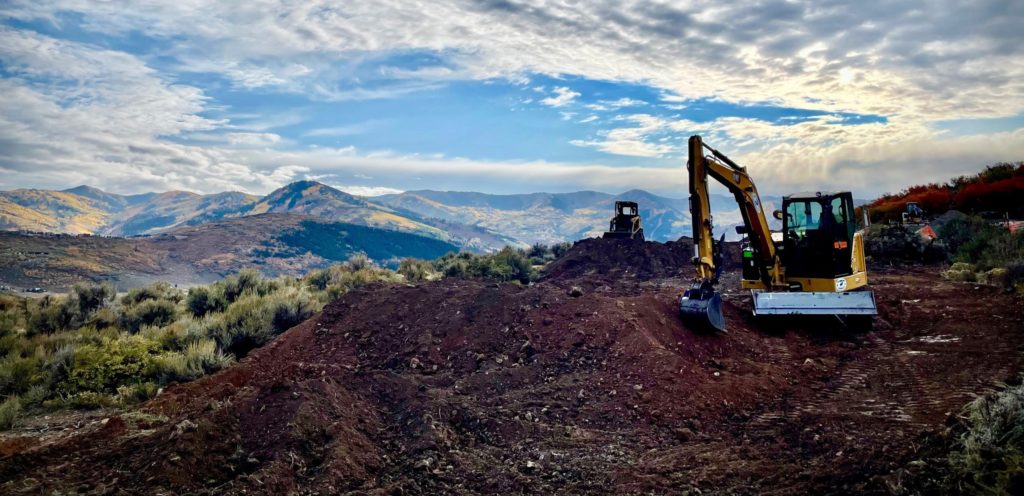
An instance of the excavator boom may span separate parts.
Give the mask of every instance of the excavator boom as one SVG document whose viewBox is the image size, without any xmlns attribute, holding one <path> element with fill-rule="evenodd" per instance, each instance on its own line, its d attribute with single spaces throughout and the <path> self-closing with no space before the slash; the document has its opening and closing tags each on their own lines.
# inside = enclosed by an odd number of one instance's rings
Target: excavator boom
<svg viewBox="0 0 1024 496">
<path fill-rule="evenodd" d="M 689 140 L 689 151 L 688 170 L 690 193 L 690 207 L 695 255 L 693 261 L 696 267 L 697 277 L 691 288 L 686 291 L 680 301 L 680 308 L 683 318 L 702 327 L 709 327 L 717 331 L 724 331 L 724 317 L 722 313 L 721 296 L 715 289 L 722 266 L 721 240 L 715 243 L 709 195 L 709 176 L 728 187 L 739 204 L 746 231 L 754 242 L 754 255 L 760 259 L 761 277 L 766 284 L 771 284 L 777 275 L 774 263 L 776 256 L 768 224 L 755 185 L 744 169 L 723 154 L 704 144 L 700 136 L 692 136 Z M 705 155 L 706 148 L 716 160 L 710 160 Z"/>
</svg>

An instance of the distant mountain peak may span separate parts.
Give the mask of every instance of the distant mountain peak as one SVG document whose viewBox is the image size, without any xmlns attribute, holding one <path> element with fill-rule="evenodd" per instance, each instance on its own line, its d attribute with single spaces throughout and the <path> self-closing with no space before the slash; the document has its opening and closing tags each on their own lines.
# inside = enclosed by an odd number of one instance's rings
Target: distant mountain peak
<svg viewBox="0 0 1024 496">
<path fill-rule="evenodd" d="M 108 195 L 109 193 L 98 188 L 91 186 L 83 184 L 75 187 L 62 190 L 62 192 L 77 194 L 81 195 L 86 194 L 99 194 Z"/>
</svg>

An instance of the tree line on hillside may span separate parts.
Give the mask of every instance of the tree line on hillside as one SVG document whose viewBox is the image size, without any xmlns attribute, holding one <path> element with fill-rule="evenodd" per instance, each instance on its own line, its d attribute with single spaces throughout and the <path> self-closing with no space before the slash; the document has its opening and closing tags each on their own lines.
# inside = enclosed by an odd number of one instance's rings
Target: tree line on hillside
<svg viewBox="0 0 1024 496">
<path fill-rule="evenodd" d="M 1019 199 L 1024 192 L 1024 161 L 1016 163 L 1000 163 L 988 166 L 982 171 L 972 176 L 962 176 L 955 178 L 944 184 L 935 183 L 913 186 L 895 194 L 885 194 L 867 205 L 872 222 L 884 222 L 900 219 L 908 202 L 917 202 L 928 215 L 939 215 L 950 210 L 957 210 L 965 213 L 1007 215 L 1018 218 L 1024 217 L 1024 203 Z"/>
</svg>

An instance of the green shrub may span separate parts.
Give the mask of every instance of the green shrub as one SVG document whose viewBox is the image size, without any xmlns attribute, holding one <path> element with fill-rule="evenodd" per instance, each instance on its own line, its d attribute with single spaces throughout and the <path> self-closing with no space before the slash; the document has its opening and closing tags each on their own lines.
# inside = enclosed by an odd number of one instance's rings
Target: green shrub
<svg viewBox="0 0 1024 496">
<path fill-rule="evenodd" d="M 160 281 L 143 287 L 131 289 L 126 295 L 121 298 L 122 305 L 134 305 L 149 300 L 169 300 L 175 302 L 180 301 L 180 292 L 171 288 L 170 284 Z"/>
<path fill-rule="evenodd" d="M 5 311 L 0 313 L 0 337 L 12 335 L 16 333 L 18 328 L 19 318 L 10 312 Z M 2 348 L 0 348 L 0 352 L 4 352 Z"/>
<path fill-rule="evenodd" d="M 117 394 L 116 398 L 119 403 L 126 405 L 130 405 L 143 402 L 156 396 L 160 386 L 152 382 L 144 382 L 146 383 L 133 384 L 121 386 L 117 388 Z"/>
<path fill-rule="evenodd" d="M 218 291 L 218 287 L 209 288 L 207 287 L 199 286 L 189 289 L 185 302 L 186 309 L 194 316 L 201 317 L 211 313 L 224 311 L 228 303 L 222 291 Z"/>
<path fill-rule="evenodd" d="M 90 344 L 78 347 L 73 351 L 72 362 L 66 378 L 58 384 L 58 390 L 64 394 L 73 394 L 81 392 L 115 393 L 119 386 L 141 382 L 147 372 L 153 369 L 152 364 L 156 350 L 156 344 L 140 336 L 134 335 L 108 341 L 101 345 Z"/>
<path fill-rule="evenodd" d="M 434 269 L 434 264 L 428 261 L 406 258 L 400 262 L 397 272 L 403 276 L 407 281 L 428 281 L 437 279 L 442 275 Z"/>
<path fill-rule="evenodd" d="M 65 297 L 58 297 L 47 295 L 37 301 L 29 304 L 28 311 L 27 327 L 30 334 L 48 334 L 62 330 L 74 328 L 81 323 L 81 316 L 77 310 L 77 305 Z"/>
<path fill-rule="evenodd" d="M 27 356 L 21 356 L 17 354 L 11 354 L 0 360 L 0 394 L 8 395 L 25 393 L 33 386 L 42 382 L 46 379 L 41 367 L 41 359 L 34 353 Z"/>
<path fill-rule="evenodd" d="M 73 394 L 61 399 L 54 400 L 50 400 L 44 403 L 44 407 L 50 408 L 65 407 L 74 409 L 87 410 L 101 408 L 108 408 L 118 406 L 119 402 L 115 396 L 111 394 L 87 391 Z"/>
<path fill-rule="evenodd" d="M 937 233 L 949 248 L 950 252 L 954 255 L 960 251 L 961 247 L 990 227 L 985 220 L 975 216 L 968 216 L 966 217 L 956 218 L 952 219 L 943 225 Z"/>
<path fill-rule="evenodd" d="M 199 376 L 193 376 L 189 371 L 187 362 L 184 355 L 178 352 L 169 352 L 160 354 L 152 358 L 146 371 L 147 376 L 155 378 L 161 383 L 178 382 L 182 382 L 194 379 Z"/>
<path fill-rule="evenodd" d="M 71 294 L 78 307 L 79 314 L 85 318 L 95 310 L 100 308 L 108 301 L 113 299 L 116 293 L 112 284 L 107 283 L 99 285 L 75 284 L 72 288 Z"/>
<path fill-rule="evenodd" d="M 373 268 L 375 265 L 371 259 L 364 253 L 355 253 L 349 257 L 345 264 L 348 269 L 352 271 L 356 271 Z"/>
<path fill-rule="evenodd" d="M 474 258 L 474 254 L 465 253 L 449 253 L 441 257 L 434 262 L 436 270 L 440 272 L 446 277 L 466 277 L 468 273 L 469 263 Z"/>
<path fill-rule="evenodd" d="M 0 431 L 8 430 L 13 427 L 21 411 L 21 403 L 18 396 L 8 396 L 0 405 Z"/>
<path fill-rule="evenodd" d="M 983 271 L 998 267 L 1005 267 L 1016 261 L 1024 261 L 1024 231 L 1012 233 L 1004 227 L 991 224 L 977 216 L 951 220 L 940 229 L 939 235 L 949 247 L 955 261 L 976 264 Z"/>
<path fill-rule="evenodd" d="M 215 372 L 231 365 L 234 361 L 233 357 L 225 354 L 217 347 L 216 342 L 211 339 L 205 339 L 190 343 L 186 348 L 184 353 L 187 369 L 196 377 Z"/>
<path fill-rule="evenodd" d="M 217 371 L 233 363 L 233 357 L 226 355 L 217 348 L 216 342 L 211 339 L 202 339 L 188 344 L 183 352 L 171 352 L 163 353 L 154 357 L 147 374 L 155 378 L 161 383 L 189 381 Z"/>
<path fill-rule="evenodd" d="M 482 257 L 479 260 L 488 262 L 481 265 L 481 272 L 479 276 L 495 278 L 505 281 L 518 281 L 524 283 L 528 282 L 535 276 L 530 261 L 522 250 L 506 247 L 494 254 Z"/>
<path fill-rule="evenodd" d="M 77 344 L 67 343 L 61 345 L 56 348 L 49 362 L 49 370 L 50 378 L 53 383 L 57 383 L 66 380 L 69 376 L 74 364 L 74 358 L 77 348 Z"/>
<path fill-rule="evenodd" d="M 138 304 L 127 309 L 122 316 L 121 325 L 124 329 L 132 333 L 136 333 L 144 326 L 160 326 L 168 324 L 174 321 L 176 317 L 176 307 L 174 303 L 170 301 L 162 299 L 147 299 Z"/>
<path fill-rule="evenodd" d="M 52 392 L 49 385 L 45 384 L 38 384 L 29 388 L 25 393 L 21 395 L 21 401 L 24 406 L 32 407 L 42 405 L 45 400 L 48 399 Z"/>
<path fill-rule="evenodd" d="M 331 280 L 331 272 L 327 269 L 323 269 L 321 270 L 315 270 L 309 273 L 305 278 L 305 282 L 315 290 L 322 291 L 326 290 Z"/>
<path fill-rule="evenodd" d="M 229 277 L 224 280 L 221 286 L 223 295 L 228 303 L 232 303 L 236 301 L 245 294 L 252 293 L 261 296 L 268 294 L 279 288 L 276 282 L 263 279 L 259 272 L 254 269 L 243 269 L 237 274 Z"/>
<path fill-rule="evenodd" d="M 511 247 L 506 247 L 493 254 L 476 255 L 468 253 L 449 253 L 434 262 L 435 269 L 447 277 L 463 277 L 496 279 L 502 281 L 516 281 L 525 283 L 537 277 L 526 251 Z"/>
<path fill-rule="evenodd" d="M 322 303 L 306 291 L 293 288 L 289 288 L 274 294 L 266 296 L 250 294 L 233 303 L 221 317 L 210 324 L 209 333 L 225 351 L 240 357 L 245 355 L 255 347 L 261 346 L 280 333 L 310 317 L 322 307 Z"/>
<path fill-rule="evenodd" d="M 117 312 L 113 309 L 104 307 L 105 308 L 100 308 L 94 312 L 92 314 L 85 324 L 93 327 L 99 329 L 115 327 L 119 325 L 121 321 Z"/>
<path fill-rule="evenodd" d="M 1020 489 L 1024 487 L 1024 384 L 1008 387 L 996 394 L 978 398 L 965 408 L 967 416 L 966 431 L 956 439 L 956 449 L 950 454 L 949 461 L 953 470 L 952 477 L 961 490 L 967 488 L 971 493 L 1001 495 L 1019 494 Z"/>
</svg>

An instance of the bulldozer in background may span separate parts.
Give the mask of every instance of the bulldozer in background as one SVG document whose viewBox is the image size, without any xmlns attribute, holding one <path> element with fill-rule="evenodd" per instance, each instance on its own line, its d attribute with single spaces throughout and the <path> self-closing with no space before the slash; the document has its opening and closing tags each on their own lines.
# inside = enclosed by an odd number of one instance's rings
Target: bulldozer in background
<svg viewBox="0 0 1024 496">
<path fill-rule="evenodd" d="M 725 331 L 721 297 L 716 288 L 722 268 L 722 240 L 715 242 L 709 195 L 709 176 L 728 188 L 738 203 L 744 224 L 736 228 L 738 234 L 744 235 L 742 288 L 751 291 L 754 315 L 832 315 L 848 320 L 870 318 L 878 313 L 873 293 L 868 290 L 863 231 L 857 231 L 851 192 L 814 192 L 793 194 L 783 197 L 782 208 L 774 212 L 774 217 L 782 222 L 782 233 L 771 233 L 754 183 L 747 171 L 720 152 L 704 144 L 700 136 L 692 136 L 689 141 L 688 172 L 696 274 L 693 284 L 680 298 L 681 318 L 695 325 Z"/>
<path fill-rule="evenodd" d="M 603 238 L 620 239 L 634 239 L 642 241 L 645 239 L 637 202 L 627 201 L 615 201 L 615 214 L 610 221 L 610 226 L 608 231 L 604 233 Z"/>
</svg>

